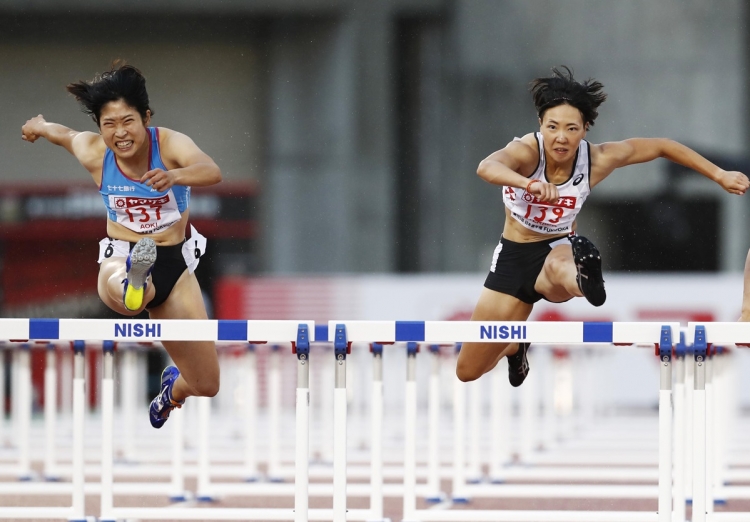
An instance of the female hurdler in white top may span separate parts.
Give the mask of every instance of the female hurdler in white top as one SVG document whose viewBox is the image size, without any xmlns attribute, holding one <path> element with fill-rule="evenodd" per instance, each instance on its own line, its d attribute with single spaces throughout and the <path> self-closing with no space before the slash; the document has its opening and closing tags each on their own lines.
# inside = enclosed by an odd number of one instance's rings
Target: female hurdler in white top
<svg viewBox="0 0 750 522">
<path fill-rule="evenodd" d="M 540 125 L 539 132 L 526 134 L 490 155 L 480 163 L 477 172 L 484 181 L 504 187 L 503 199 L 506 206 L 506 218 L 501 239 L 494 253 L 485 286 L 473 313 L 472 321 L 523 321 L 529 317 L 534 303 L 541 299 L 561 303 L 575 297 L 584 297 L 595 306 L 600 306 L 606 299 L 599 252 L 589 240 L 576 234 L 575 218 L 591 189 L 620 167 L 665 158 L 694 170 L 719 184 L 729 193 L 743 195 L 750 184 L 744 173 L 725 171 L 684 145 L 665 138 L 636 138 L 593 145 L 583 139 L 598 115 L 597 109 L 606 99 L 602 84 L 592 79 L 577 82 L 569 68 L 552 69 L 552 76 L 534 79 L 530 85 Z M 464 381 L 475 380 L 493 368 L 504 355 L 508 357 L 510 383 L 519 386 L 528 374 L 527 343 L 467 343 L 462 346 L 457 365 L 457 376 Z"/>
</svg>

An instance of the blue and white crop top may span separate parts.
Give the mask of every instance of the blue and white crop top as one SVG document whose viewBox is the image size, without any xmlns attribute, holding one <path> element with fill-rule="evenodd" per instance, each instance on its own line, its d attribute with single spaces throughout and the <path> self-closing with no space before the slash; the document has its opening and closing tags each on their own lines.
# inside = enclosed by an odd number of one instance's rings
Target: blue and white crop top
<svg viewBox="0 0 750 522">
<path fill-rule="evenodd" d="M 148 234 L 165 230 L 181 219 L 181 215 L 189 206 L 191 190 L 189 186 L 176 185 L 165 191 L 159 191 L 127 176 L 120 170 L 114 152 L 107 147 L 104 155 L 101 184 L 99 189 L 108 213 L 109 219 L 120 224 L 133 231 L 142 234 Z M 148 126 L 149 142 L 149 160 L 148 171 L 157 168 L 167 170 L 160 156 L 158 128 Z"/>
</svg>

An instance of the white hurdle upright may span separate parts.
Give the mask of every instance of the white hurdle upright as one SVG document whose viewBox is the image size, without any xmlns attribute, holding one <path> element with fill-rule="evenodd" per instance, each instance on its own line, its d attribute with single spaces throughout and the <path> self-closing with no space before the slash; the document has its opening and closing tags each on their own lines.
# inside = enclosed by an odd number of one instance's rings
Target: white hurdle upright
<svg viewBox="0 0 750 522">
<path fill-rule="evenodd" d="M 721 404 L 713 398 L 714 357 L 717 346 L 735 345 L 746 346 L 750 345 L 750 323 L 731 322 L 699 323 L 690 322 L 687 329 L 688 339 L 692 339 L 695 362 L 693 430 L 693 522 L 718 521 L 747 521 L 750 517 L 746 512 L 713 512 L 714 496 L 718 485 L 724 499 L 739 498 L 747 499 L 750 494 L 746 486 L 723 486 L 716 466 L 714 449 L 718 446 L 713 437 L 709 438 L 707 434 L 713 427 L 714 420 L 723 416 L 720 410 Z"/>
<path fill-rule="evenodd" d="M 406 412 L 404 474 L 403 522 L 477 521 L 510 522 L 516 521 L 585 522 L 672 522 L 672 381 L 671 364 L 673 348 L 672 338 L 679 333 L 679 323 L 623 323 L 562 322 L 383 321 L 329 321 L 328 339 L 333 338 L 337 347 L 351 346 L 353 342 L 391 344 L 395 342 L 407 342 L 408 355 L 406 373 L 405 408 Z M 659 346 L 660 368 L 659 417 L 659 462 L 658 513 L 648 512 L 521 510 L 433 510 L 416 508 L 415 475 L 416 384 L 413 367 L 417 351 L 412 343 L 438 344 L 472 342 L 508 342 L 523 341 L 539 344 L 585 344 L 589 343 L 634 344 L 650 343 Z M 345 483 L 346 454 L 339 453 L 333 457 L 344 462 L 333 462 L 340 474 L 339 481 Z M 334 521 L 346 520 L 346 508 L 339 503 L 334 507 Z M 606 499 L 606 486 L 602 486 L 602 492 L 597 497 Z M 338 415 L 345 415 L 345 409 L 339 406 Z"/>
</svg>

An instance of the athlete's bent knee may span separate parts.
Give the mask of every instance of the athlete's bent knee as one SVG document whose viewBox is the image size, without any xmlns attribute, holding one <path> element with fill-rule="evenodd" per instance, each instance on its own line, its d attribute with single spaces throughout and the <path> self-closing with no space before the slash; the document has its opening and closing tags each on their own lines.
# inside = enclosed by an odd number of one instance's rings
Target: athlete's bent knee
<svg viewBox="0 0 750 522">
<path fill-rule="evenodd" d="M 567 259 L 557 256 L 549 256 L 546 261 L 544 267 L 545 272 L 549 279 L 554 279 L 556 278 L 565 272 L 568 261 Z"/>
<path fill-rule="evenodd" d="M 458 363 L 456 369 L 456 374 L 459 380 L 463 382 L 468 382 L 476 380 L 484 374 L 476 368 L 465 365 Z"/>
<path fill-rule="evenodd" d="M 198 396 L 209 397 L 213 397 L 217 395 L 220 388 L 220 384 L 218 379 L 214 380 L 209 380 L 200 382 L 196 384 L 193 388 L 194 393 Z"/>
</svg>

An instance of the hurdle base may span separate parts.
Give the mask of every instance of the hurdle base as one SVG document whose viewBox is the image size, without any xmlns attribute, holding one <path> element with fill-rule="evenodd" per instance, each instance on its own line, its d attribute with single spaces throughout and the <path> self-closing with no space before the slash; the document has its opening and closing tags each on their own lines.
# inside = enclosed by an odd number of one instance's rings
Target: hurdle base
<svg viewBox="0 0 750 522">
<path fill-rule="evenodd" d="M 467 504 L 471 501 L 469 497 L 452 497 L 451 501 L 455 504 Z"/>
<path fill-rule="evenodd" d="M 195 497 L 196 501 L 200 503 L 212 503 L 218 501 L 218 497 L 208 494 L 200 494 Z"/>
<path fill-rule="evenodd" d="M 447 499 L 447 495 L 442 492 L 437 493 L 439 494 L 427 496 L 424 498 L 425 502 L 429 503 L 433 503 L 435 504 L 443 502 Z"/>
</svg>

